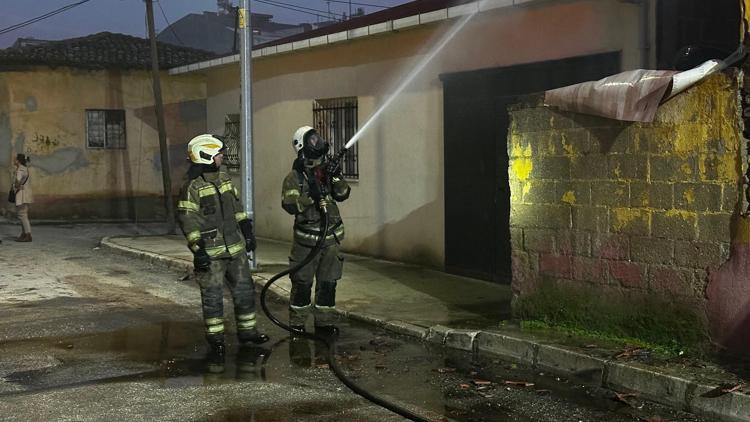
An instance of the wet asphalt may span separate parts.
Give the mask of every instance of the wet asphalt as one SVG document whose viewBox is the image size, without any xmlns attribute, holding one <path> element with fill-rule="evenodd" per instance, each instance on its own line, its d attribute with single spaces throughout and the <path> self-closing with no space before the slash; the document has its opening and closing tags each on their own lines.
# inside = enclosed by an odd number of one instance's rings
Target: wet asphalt
<svg viewBox="0 0 750 422">
<path fill-rule="evenodd" d="M 103 225 L 35 226 L 33 243 L 20 245 L 9 239 L 17 228 L 0 224 L 0 264 L 4 269 L 0 282 L 0 420 L 17 421 L 39 420 L 88 421 L 110 420 L 273 421 L 379 421 L 404 419 L 351 393 L 329 370 L 324 346 L 305 339 L 292 339 L 262 316 L 259 323 L 273 339 L 262 347 L 240 348 L 230 333 L 228 353 L 222 358 L 209 354 L 203 340 L 199 291 L 189 276 L 99 250 L 97 241 L 106 235 L 158 233 L 159 226 Z M 354 381 L 373 392 L 434 420 L 486 421 L 703 421 L 695 416 L 650 403 L 635 396 L 620 396 L 592 386 L 589 380 L 560 378 L 498 359 L 476 360 L 471 354 L 447 350 L 361 324 L 341 321 L 338 360 Z M 271 298 L 271 311 L 283 316 L 286 306 Z M 231 321 L 231 301 L 224 304 Z"/>
</svg>

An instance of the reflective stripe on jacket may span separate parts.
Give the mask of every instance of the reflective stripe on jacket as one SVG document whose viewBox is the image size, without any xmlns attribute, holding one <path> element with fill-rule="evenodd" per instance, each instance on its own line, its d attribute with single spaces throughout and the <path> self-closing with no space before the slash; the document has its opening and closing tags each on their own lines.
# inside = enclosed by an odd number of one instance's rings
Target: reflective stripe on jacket
<svg viewBox="0 0 750 422">
<path fill-rule="evenodd" d="M 245 252 L 245 240 L 240 230 L 238 222 L 248 218 L 241 205 L 239 192 L 234 186 L 229 175 L 222 171 L 206 173 L 185 183 L 181 190 L 177 207 L 177 218 L 191 250 L 196 251 L 198 241 L 202 239 L 205 245 L 205 249 L 209 256 L 216 259 L 232 257 Z"/>
<path fill-rule="evenodd" d="M 320 236 L 321 222 L 320 214 L 309 194 L 309 186 L 300 172 L 293 170 L 285 177 L 282 188 L 282 206 L 286 211 L 295 216 L 294 231 L 294 240 L 304 245 L 314 245 Z M 350 188 L 347 182 L 340 178 L 333 178 L 331 185 L 327 189 L 329 193 L 326 197 L 329 203 L 327 207 L 329 218 L 329 229 L 326 236 L 325 244 L 340 243 L 344 238 L 344 226 L 339 211 L 337 203 L 345 200 L 349 197 Z"/>
</svg>

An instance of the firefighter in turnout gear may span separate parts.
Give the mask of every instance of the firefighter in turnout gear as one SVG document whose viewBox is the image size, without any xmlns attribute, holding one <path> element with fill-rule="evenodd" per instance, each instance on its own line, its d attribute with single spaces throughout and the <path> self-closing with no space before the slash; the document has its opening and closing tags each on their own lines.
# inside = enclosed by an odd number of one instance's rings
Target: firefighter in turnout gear
<svg viewBox="0 0 750 422">
<path fill-rule="evenodd" d="M 296 130 L 292 143 L 298 158 L 294 162 L 292 170 L 283 181 L 282 194 L 282 207 L 289 213 L 295 216 L 293 243 L 290 256 L 290 267 L 302 261 L 314 247 L 321 235 L 325 236 L 322 250 L 312 261 L 290 276 L 292 283 L 290 295 L 289 325 L 298 330 L 303 330 L 309 314 L 313 312 L 316 331 L 325 335 L 336 334 L 335 319 L 335 299 L 337 282 L 342 276 L 343 258 L 339 253 L 339 246 L 344 237 L 344 226 L 336 204 L 349 198 L 350 188 L 337 166 L 329 166 L 328 143 L 312 127 L 304 126 Z M 321 208 L 325 207 L 329 216 L 329 228 L 327 233 L 321 234 L 322 227 Z M 313 279 L 316 280 L 314 309 L 311 301 Z"/>
<path fill-rule="evenodd" d="M 229 175 L 220 169 L 223 158 L 224 144 L 218 137 L 205 133 L 194 138 L 188 143 L 188 151 L 191 164 L 186 182 L 182 187 L 177 208 L 179 224 L 187 240 L 188 245 L 194 256 L 195 275 L 201 291 L 202 305 L 207 340 L 215 353 L 224 354 L 224 335 L 223 286 L 226 282 L 233 298 L 238 339 L 241 344 L 258 344 L 268 341 L 268 336 L 259 332 L 256 327 L 255 292 L 246 253 L 254 250 L 256 245 L 252 224 L 241 205 L 239 192 L 233 184 Z"/>
</svg>

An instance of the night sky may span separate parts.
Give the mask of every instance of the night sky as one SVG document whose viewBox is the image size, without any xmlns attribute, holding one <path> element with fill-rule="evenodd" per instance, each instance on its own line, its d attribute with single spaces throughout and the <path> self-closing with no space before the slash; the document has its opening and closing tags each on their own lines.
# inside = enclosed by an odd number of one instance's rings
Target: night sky
<svg viewBox="0 0 750 422">
<path fill-rule="evenodd" d="M 54 40 L 83 36 L 104 31 L 123 33 L 144 37 L 146 33 L 145 20 L 145 6 L 143 0 L 93 0 L 59 14 L 17 30 L 0 35 L 0 48 L 9 47 L 18 37 Z M 74 0 L 0 0 L 2 11 L 0 15 L 0 30 L 78 1 Z M 159 0 L 169 22 L 174 22 L 186 14 L 217 10 L 216 0 Z M 289 10 L 251 0 L 251 11 L 273 15 L 276 22 L 291 23 L 314 22 L 325 19 L 310 14 Z M 329 7 L 326 0 L 275 0 L 279 2 L 327 12 Z M 351 0 L 355 3 L 362 3 L 385 6 L 391 6 L 406 3 L 410 0 Z M 166 23 L 158 4 L 155 2 L 154 9 L 157 32 L 166 27 Z M 349 5 L 344 3 L 330 2 L 330 10 L 334 13 L 348 13 Z M 374 7 L 352 5 L 352 10 L 362 6 L 368 14 L 383 9 Z M 233 0 L 234 5 L 238 5 L 240 0 Z"/>
</svg>

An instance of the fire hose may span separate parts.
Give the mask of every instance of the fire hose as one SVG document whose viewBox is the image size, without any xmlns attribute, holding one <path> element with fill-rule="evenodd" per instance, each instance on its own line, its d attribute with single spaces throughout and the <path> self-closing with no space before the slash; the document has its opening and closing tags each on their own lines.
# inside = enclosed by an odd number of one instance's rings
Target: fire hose
<svg viewBox="0 0 750 422">
<path fill-rule="evenodd" d="M 313 260 L 323 247 L 329 227 L 329 216 L 325 205 L 318 208 L 321 216 L 321 228 L 320 235 L 314 247 L 302 261 L 291 267 L 273 276 L 264 286 L 261 291 L 260 302 L 264 313 L 274 324 L 287 331 L 292 335 L 305 338 L 323 343 L 327 349 L 327 358 L 329 367 L 337 378 L 352 391 L 373 403 L 378 405 L 412 421 L 428 422 L 429 420 L 409 410 L 388 401 L 369 392 L 350 379 L 340 367 L 336 358 L 336 335 L 326 337 L 293 328 L 283 322 L 273 315 L 266 303 L 267 293 L 271 285 L 283 277 L 296 272 Z M 343 148 L 336 156 L 330 160 L 327 175 L 334 173 L 339 162 L 345 153 L 347 149 Z"/>
</svg>

